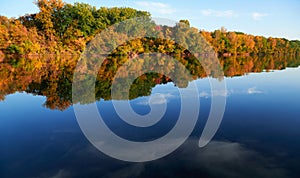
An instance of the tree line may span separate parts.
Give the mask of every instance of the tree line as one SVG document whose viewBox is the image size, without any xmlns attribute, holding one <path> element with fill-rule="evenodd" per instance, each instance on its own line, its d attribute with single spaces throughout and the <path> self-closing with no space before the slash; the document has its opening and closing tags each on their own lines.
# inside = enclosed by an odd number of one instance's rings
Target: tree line
<svg viewBox="0 0 300 178">
<path fill-rule="evenodd" d="M 104 7 L 98 8 L 85 3 L 79 3 L 69 4 L 65 3 L 61 0 L 38 0 L 34 3 L 39 7 L 39 12 L 35 14 L 27 14 L 16 19 L 0 16 L 0 56 L 6 54 L 23 54 L 27 55 L 34 54 L 42 54 L 49 53 L 53 54 L 70 53 L 81 53 L 85 48 L 87 43 L 93 39 L 97 33 L 109 26 L 125 20 L 137 17 L 151 17 L 149 12 L 141 11 L 131 8 L 108 8 Z M 221 29 L 210 32 L 203 30 L 197 30 L 210 44 L 218 55 L 221 56 L 278 55 L 300 55 L 300 41 L 296 40 L 289 41 L 283 38 L 276 38 L 250 35 L 240 32 L 228 32 L 223 26 Z M 146 51 L 149 46 L 149 40 L 142 40 L 137 40 L 138 42 L 129 43 L 127 48 L 123 46 L 124 50 L 135 47 L 142 51 Z M 162 46 L 161 41 L 157 40 L 158 44 L 151 45 L 155 47 L 165 48 L 159 52 L 172 53 L 176 50 L 175 44 L 171 41 L 164 43 L 165 47 Z M 158 26 L 155 30 L 165 34 L 172 34 L 172 30 L 176 30 L 176 28 L 166 28 L 162 26 Z M 189 20 L 181 20 L 180 22 L 189 26 Z M 179 49 L 178 53 L 183 53 L 184 49 Z M 139 43 L 143 41 L 144 45 Z"/>
<path fill-rule="evenodd" d="M 300 45 L 300 41 L 296 40 L 292 40 L 290 41 L 284 38 L 275 38 L 271 37 L 267 38 L 262 36 L 256 36 L 248 34 L 241 32 L 228 32 L 223 26 L 221 29 L 213 31 L 214 32 L 200 31 L 200 32 L 205 39 L 213 46 L 215 50 L 219 55 L 228 56 L 239 55 L 243 56 L 248 55 L 256 55 L 254 54 L 263 55 L 299 55 Z"/>
</svg>

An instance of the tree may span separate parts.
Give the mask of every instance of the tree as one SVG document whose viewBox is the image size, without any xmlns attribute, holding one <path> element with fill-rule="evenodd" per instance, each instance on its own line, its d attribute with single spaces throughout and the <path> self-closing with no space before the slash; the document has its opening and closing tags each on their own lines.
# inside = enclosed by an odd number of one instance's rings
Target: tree
<svg viewBox="0 0 300 178">
<path fill-rule="evenodd" d="M 52 39 L 55 33 L 54 25 L 53 21 L 53 17 L 55 14 L 57 12 L 62 9 L 65 4 L 65 3 L 62 2 L 62 0 L 37 0 L 36 3 L 40 11 L 37 15 L 36 13 L 35 19 L 38 20 L 38 29 L 42 31 L 48 39 Z"/>
</svg>

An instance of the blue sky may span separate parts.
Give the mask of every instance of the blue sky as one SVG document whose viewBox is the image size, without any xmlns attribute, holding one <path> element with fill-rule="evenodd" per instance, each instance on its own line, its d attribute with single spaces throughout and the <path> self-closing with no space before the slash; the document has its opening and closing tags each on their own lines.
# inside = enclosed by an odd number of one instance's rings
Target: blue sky
<svg viewBox="0 0 300 178">
<path fill-rule="evenodd" d="M 300 0 L 251 0 L 253 1 L 231 0 L 224 1 L 212 0 L 199 1 L 185 0 L 181 1 L 167 0 L 146 1 L 142 0 L 88 0 L 66 0 L 64 1 L 69 3 L 80 2 L 84 2 L 99 7 L 103 6 L 110 7 L 116 6 L 121 7 L 130 7 L 148 11 L 155 17 L 162 17 L 177 21 L 181 19 L 189 19 L 192 26 L 210 31 L 217 29 L 223 26 L 230 31 L 240 31 L 256 35 L 262 35 L 267 37 L 271 36 L 276 37 L 283 37 L 289 39 L 296 39 L 300 40 Z M 11 17 L 17 17 L 26 13 L 34 13 L 38 11 L 37 7 L 33 4 L 33 0 L 13 0 L 3 1 L 0 2 L 0 15 L 3 15 Z"/>
</svg>

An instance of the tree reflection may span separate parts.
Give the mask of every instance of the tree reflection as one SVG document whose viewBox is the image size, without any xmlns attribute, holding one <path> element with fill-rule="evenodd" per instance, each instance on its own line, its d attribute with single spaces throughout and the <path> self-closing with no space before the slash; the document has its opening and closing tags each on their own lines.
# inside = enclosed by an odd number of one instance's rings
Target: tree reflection
<svg viewBox="0 0 300 178">
<path fill-rule="evenodd" d="M 0 65 L 0 100 L 5 100 L 5 96 L 17 92 L 26 92 L 35 95 L 45 96 L 46 100 L 44 106 L 50 109 L 66 110 L 72 103 L 72 89 L 73 73 L 78 60 L 78 56 L 46 56 L 42 57 L 15 58 L 5 59 Z M 244 75 L 253 72 L 260 72 L 274 70 L 281 70 L 287 67 L 295 67 L 300 66 L 300 59 L 293 57 L 283 57 L 277 58 L 273 56 L 265 56 L 263 57 L 253 56 L 239 58 L 235 57 L 221 58 L 219 59 L 224 71 L 225 76 L 231 77 Z M 127 61 L 132 60 L 136 60 L 135 65 L 129 66 L 131 71 L 138 71 L 147 65 L 147 59 L 142 60 L 137 58 L 133 59 L 128 56 L 109 56 L 106 61 L 99 70 L 97 80 L 95 84 L 95 95 L 97 100 L 103 99 L 106 100 L 111 100 L 111 88 L 114 77 L 118 70 L 120 76 L 126 78 L 131 72 L 123 71 L 120 67 Z M 147 96 L 151 94 L 152 88 L 159 84 L 165 84 L 169 82 L 173 82 L 180 87 L 186 87 L 188 83 L 176 83 L 176 81 L 189 81 L 192 79 L 172 79 L 167 76 L 159 73 L 150 72 L 142 75 L 135 79 L 130 88 L 129 96 L 121 96 L 127 92 L 122 91 L 122 86 L 119 86 L 118 99 L 126 98 L 133 99 L 142 96 Z M 195 61 L 196 59 L 189 55 L 183 55 L 178 58 L 192 74 L 193 80 L 210 76 L 214 74 L 207 74 L 203 69 L 200 64 Z M 170 62 L 166 63 L 163 57 L 157 55 L 160 64 L 166 66 L 170 69 L 175 66 Z M 180 77 L 180 70 L 177 69 L 178 77 Z M 172 71 L 165 71 L 165 75 Z"/>
</svg>

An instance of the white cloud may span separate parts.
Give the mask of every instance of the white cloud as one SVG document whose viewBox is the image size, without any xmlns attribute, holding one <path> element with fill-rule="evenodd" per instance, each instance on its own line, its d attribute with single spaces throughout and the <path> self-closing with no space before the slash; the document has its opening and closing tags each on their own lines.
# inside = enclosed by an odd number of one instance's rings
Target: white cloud
<svg viewBox="0 0 300 178">
<path fill-rule="evenodd" d="M 155 12 L 161 14 L 172 14 L 177 11 L 170 6 L 170 5 L 163 3 L 158 2 L 142 1 L 137 1 L 136 4 L 147 11 L 151 12 Z"/>
<path fill-rule="evenodd" d="M 252 18 L 255 20 L 260 20 L 264 17 L 269 15 L 266 13 L 261 13 L 256 12 L 252 13 Z"/>
<path fill-rule="evenodd" d="M 259 94 L 263 93 L 263 92 L 259 90 L 258 91 L 256 87 L 252 87 L 248 89 L 247 92 L 249 94 Z"/>
<path fill-rule="evenodd" d="M 224 17 L 229 18 L 236 17 L 239 15 L 237 14 L 232 10 L 228 10 L 222 11 L 210 9 L 206 9 L 201 11 L 202 15 L 209 16 L 220 17 Z"/>
</svg>

